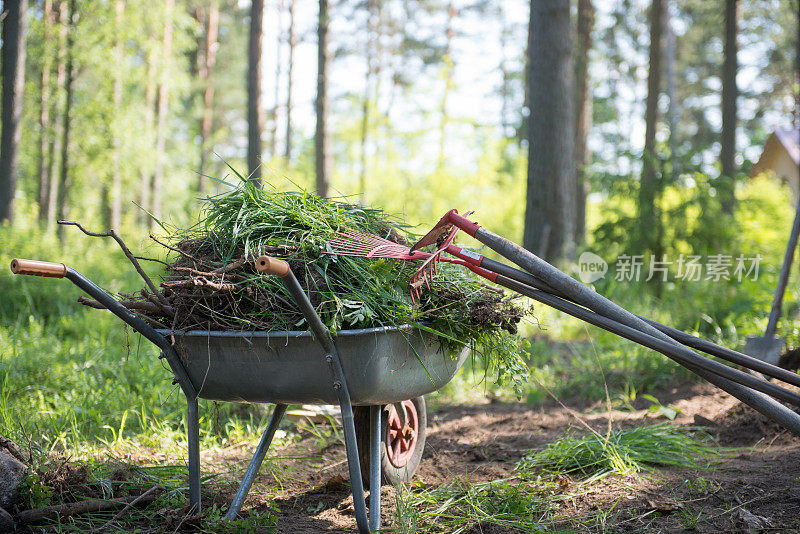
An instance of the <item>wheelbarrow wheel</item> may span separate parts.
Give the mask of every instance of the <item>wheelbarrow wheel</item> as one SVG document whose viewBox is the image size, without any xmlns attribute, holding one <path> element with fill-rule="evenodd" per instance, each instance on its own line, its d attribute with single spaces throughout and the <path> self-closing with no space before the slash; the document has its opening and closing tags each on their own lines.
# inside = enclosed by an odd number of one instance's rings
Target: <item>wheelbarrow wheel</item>
<svg viewBox="0 0 800 534">
<path fill-rule="evenodd" d="M 381 452 L 382 483 L 394 485 L 410 482 L 420 464 L 425 446 L 427 417 L 424 397 L 420 396 L 400 403 L 405 411 L 406 426 L 402 428 L 402 421 L 395 404 L 387 405 L 382 412 Z M 355 406 L 354 411 L 354 419 L 363 481 L 365 489 L 369 489 L 369 470 L 370 466 L 369 441 L 369 406 Z"/>
</svg>

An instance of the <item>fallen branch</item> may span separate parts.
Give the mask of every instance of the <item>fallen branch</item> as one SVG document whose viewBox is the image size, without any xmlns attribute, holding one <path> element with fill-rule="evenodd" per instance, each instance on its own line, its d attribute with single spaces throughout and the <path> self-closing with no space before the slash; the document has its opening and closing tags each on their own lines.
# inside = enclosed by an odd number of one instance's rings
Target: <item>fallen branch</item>
<svg viewBox="0 0 800 534">
<path fill-rule="evenodd" d="M 165 307 L 149 301 L 133 301 L 128 300 L 117 302 L 130 310 L 138 310 L 153 313 L 158 313 Z M 84 296 L 79 296 L 77 301 L 81 304 L 96 309 L 107 309 L 102 303 Z M 165 308 L 171 313 L 169 314 L 174 315 L 174 310 L 168 306 Z"/>
<path fill-rule="evenodd" d="M 112 237 L 118 244 L 127 258 L 130 260 L 138 274 L 140 275 L 148 286 L 164 305 L 167 305 L 168 301 L 159 291 L 148 275 L 144 271 L 136 258 L 131 252 L 120 237 L 116 233 L 113 229 L 107 232 L 98 233 L 89 231 L 83 227 L 80 223 L 73 221 L 57 220 L 58 224 L 67 225 L 72 225 L 77 227 L 85 234 L 94 237 Z"/>
<path fill-rule="evenodd" d="M 156 494 L 151 493 L 150 495 L 142 495 L 120 498 L 105 500 L 95 500 L 93 499 L 23 511 L 19 513 L 15 516 L 15 521 L 19 523 L 32 523 L 59 516 L 69 516 L 79 514 L 111 510 L 121 507 L 149 504 L 157 498 Z"/>
<path fill-rule="evenodd" d="M 233 284 L 220 283 L 209 280 L 204 277 L 197 277 L 186 280 L 181 280 L 165 281 L 161 283 L 163 287 L 171 289 L 178 288 L 197 287 L 206 288 L 222 292 L 231 292 L 237 289 L 237 286 Z"/>
<path fill-rule="evenodd" d="M 208 263 L 191 255 L 184 251 L 176 247 L 170 245 L 158 239 L 153 233 L 148 236 L 157 243 L 170 250 L 176 252 L 186 258 L 198 264 L 204 264 L 208 265 Z"/>
<path fill-rule="evenodd" d="M 136 505 L 141 501 L 154 492 L 160 489 L 159 486 L 154 486 L 130 502 L 121 510 L 113 517 L 102 526 L 98 529 L 93 529 L 93 531 L 102 532 L 121 517 L 129 510 Z"/>
<path fill-rule="evenodd" d="M 227 266 L 210 272 L 197 270 L 189 267 L 169 266 L 170 269 L 176 272 L 186 272 L 191 275 L 211 278 L 228 272 L 241 266 L 245 261 L 237 262 L 232 263 Z M 248 278 L 235 274 L 231 274 L 227 276 L 227 278 L 234 281 L 243 281 Z"/>
<path fill-rule="evenodd" d="M 174 310 L 168 306 L 164 306 L 159 303 L 152 303 L 140 301 L 117 301 L 121 304 L 132 311 L 136 309 L 143 311 L 154 311 L 158 313 L 162 312 L 166 309 L 174 315 Z M 79 296 L 77 301 L 81 304 L 96 309 L 108 309 L 97 301 L 84 296 Z M 137 314 L 141 319 L 151 323 L 158 328 L 169 329 L 165 324 L 150 316 Z M 150 305 L 157 307 L 155 308 L 144 308 Z"/>
</svg>

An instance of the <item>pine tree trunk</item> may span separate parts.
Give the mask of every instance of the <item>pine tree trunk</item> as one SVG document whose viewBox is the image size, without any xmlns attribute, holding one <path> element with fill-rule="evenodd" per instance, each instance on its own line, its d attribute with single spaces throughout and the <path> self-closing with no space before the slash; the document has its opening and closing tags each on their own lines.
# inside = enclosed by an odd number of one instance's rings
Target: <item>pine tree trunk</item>
<svg viewBox="0 0 800 534">
<path fill-rule="evenodd" d="M 507 63 L 507 59 L 508 39 L 511 34 L 511 30 L 503 12 L 502 8 L 498 8 L 498 13 L 502 20 L 501 39 L 500 43 L 501 51 L 501 60 L 499 65 L 502 79 L 501 84 L 501 106 L 500 121 L 503 137 L 506 138 L 510 135 L 509 112 L 510 108 L 510 87 L 511 75 Z"/>
<path fill-rule="evenodd" d="M 572 42 L 570 28 L 570 0 L 531 0 L 527 73 L 530 105 L 527 197 L 523 243 L 526 248 L 552 263 L 574 254 L 575 194 L 576 187 L 574 151 L 573 83 Z"/>
<path fill-rule="evenodd" d="M 360 161 L 359 192 L 363 200 L 366 190 L 367 160 L 367 149 L 372 91 L 373 78 L 375 73 L 374 56 L 375 50 L 375 38 L 377 18 L 377 0 L 368 0 L 368 16 L 367 25 L 368 39 L 366 45 L 366 63 L 367 67 L 362 100 L 362 114 L 360 144 Z"/>
<path fill-rule="evenodd" d="M 25 40 L 26 30 L 27 0 L 6 0 L 3 7 L 2 44 L 2 126 L 0 133 L 0 221 L 13 221 L 14 213 L 14 200 L 19 171 L 18 166 L 18 153 L 21 134 L 20 125 L 22 114 L 26 52 Z"/>
<path fill-rule="evenodd" d="M 263 128 L 263 115 L 261 109 L 261 78 L 262 68 L 261 63 L 263 31 L 263 16 L 264 0 L 252 0 L 250 15 L 250 25 L 248 57 L 249 58 L 247 79 L 248 95 L 248 175 L 250 180 L 260 187 L 262 174 L 261 167 L 261 136 Z"/>
<path fill-rule="evenodd" d="M 668 0 L 666 0 L 664 7 L 664 27 L 666 52 L 665 56 L 666 60 L 665 70 L 666 80 L 666 89 L 668 100 L 667 121 L 669 129 L 669 138 L 670 158 L 672 165 L 672 175 L 675 176 L 679 175 L 677 152 L 678 130 L 678 110 L 675 63 L 676 59 L 676 47 L 675 36 L 672 26 L 670 12 L 670 5 Z"/>
<path fill-rule="evenodd" d="M 144 111 L 144 129 L 150 139 L 153 131 L 155 116 L 155 107 L 157 86 L 156 73 L 156 48 L 151 48 L 147 55 L 146 66 L 145 102 Z M 140 177 L 140 206 L 148 211 L 152 209 L 151 202 L 151 187 L 152 177 L 148 169 L 142 169 Z M 149 227 L 151 223 L 149 216 L 145 212 L 140 212 L 140 224 L 144 227 Z"/>
<path fill-rule="evenodd" d="M 317 91 L 315 106 L 316 112 L 315 153 L 316 191 L 319 196 L 324 197 L 328 195 L 331 162 L 330 141 L 327 130 L 328 108 L 328 86 L 327 69 L 329 61 L 328 42 L 329 15 L 328 8 L 328 0 L 319 0 L 318 27 L 318 58 Z"/>
<path fill-rule="evenodd" d="M 40 102 L 39 127 L 40 127 L 38 167 L 39 178 L 38 185 L 38 216 L 41 223 L 45 223 L 47 219 L 48 197 L 50 186 L 50 169 L 47 159 L 49 141 L 53 134 L 50 121 L 50 76 L 52 68 L 52 54 L 48 51 L 52 50 L 51 34 L 54 24 L 54 14 L 52 0 L 44 0 L 43 7 L 43 44 L 48 53 L 43 54 L 41 65 L 40 84 Z"/>
<path fill-rule="evenodd" d="M 111 228 L 119 230 L 122 222 L 122 182 L 120 125 L 115 123 L 113 136 L 112 169 L 112 186 L 111 191 L 112 195 L 111 206 Z M 116 111 L 122 108 L 122 76 L 121 67 L 123 63 L 123 53 L 121 41 L 114 39 L 114 56 L 117 63 L 114 72 L 113 99 Z M 116 0 L 115 7 L 115 23 L 118 28 L 122 27 L 125 8 L 125 0 Z"/>
<path fill-rule="evenodd" d="M 173 36 L 173 18 L 174 0 L 165 0 L 165 23 L 162 44 L 162 52 L 157 93 L 156 126 L 156 162 L 151 191 L 152 207 L 152 213 L 156 220 L 162 220 L 164 172 L 166 155 L 166 122 L 168 110 L 170 67 L 172 53 L 171 49 Z M 150 221 L 151 227 L 154 221 Z"/>
<path fill-rule="evenodd" d="M 722 123 L 720 159 L 721 163 L 721 175 L 717 189 L 719 193 L 722 209 L 729 214 L 733 212 L 735 200 L 734 191 L 734 181 L 737 170 L 735 158 L 736 154 L 737 102 L 738 91 L 736 79 L 738 64 L 737 58 L 738 48 L 737 40 L 739 11 L 738 0 L 725 0 L 725 7 L 724 24 L 725 28 L 724 55 L 722 74 Z"/>
<path fill-rule="evenodd" d="M 452 2 L 448 3 L 448 12 L 447 25 L 445 33 L 446 41 L 444 57 L 445 65 L 445 86 L 441 102 L 440 113 L 441 116 L 439 130 L 439 154 L 437 160 L 437 169 L 441 169 L 444 165 L 445 161 L 445 147 L 447 134 L 446 132 L 449 121 L 449 116 L 447 112 L 447 106 L 450 93 L 454 86 L 453 77 L 454 66 L 451 55 L 452 53 L 452 41 L 454 37 L 454 30 L 453 25 L 457 12 Z"/>
<path fill-rule="evenodd" d="M 48 173 L 50 177 L 49 190 L 47 197 L 46 219 L 48 231 L 51 232 L 55 229 L 57 208 L 57 202 L 59 194 L 59 181 L 56 177 L 58 166 L 58 155 L 60 155 L 63 141 L 63 109 L 61 105 L 61 99 L 66 81 L 66 55 L 69 20 L 68 3 L 64 0 L 59 0 L 55 11 L 58 17 L 59 32 L 56 55 L 58 59 L 56 71 L 56 85 L 52 97 L 50 116 L 54 126 L 52 135 L 49 140 L 47 162 L 49 168 Z M 61 112 L 62 116 L 57 115 Z"/>
<path fill-rule="evenodd" d="M 285 7 L 284 0 L 278 0 L 276 5 L 277 13 L 277 28 L 275 43 L 275 54 L 276 58 L 275 67 L 273 104 L 271 112 L 270 137 L 269 148 L 270 159 L 274 159 L 278 152 L 278 126 L 280 115 L 280 104 L 279 106 L 283 71 L 283 51 L 284 41 L 289 39 L 284 34 L 284 22 L 283 20 Z"/>
<path fill-rule="evenodd" d="M 119 125 L 113 120 L 110 126 L 111 130 L 110 150 L 112 155 L 111 176 L 110 182 L 104 181 L 101 187 L 101 212 L 103 216 L 103 227 L 108 228 L 119 229 L 121 223 L 122 201 L 122 181 L 120 163 L 120 144 Z M 120 69 L 123 61 L 121 45 L 115 34 L 112 41 L 114 63 L 113 67 L 113 81 L 112 96 L 114 104 L 114 109 L 119 110 L 122 102 L 122 83 Z M 115 0 L 115 26 L 119 28 L 123 25 L 122 19 L 125 7 L 124 0 Z"/>
<path fill-rule="evenodd" d="M 659 167 L 656 157 L 655 145 L 658 122 L 658 100 L 661 90 L 661 68 L 663 29 L 663 0 L 652 0 L 649 16 L 650 32 L 648 86 L 645 115 L 645 143 L 642 161 L 642 171 L 639 196 L 639 230 L 641 234 L 641 243 L 646 250 L 655 251 L 659 247 L 658 240 L 660 224 L 657 210 L 656 201 L 660 187 Z"/>
<path fill-rule="evenodd" d="M 209 144 L 212 133 L 214 90 L 213 72 L 216 61 L 216 52 L 218 45 L 219 6 L 216 0 L 211 0 L 209 8 L 208 20 L 205 25 L 204 55 L 200 70 L 200 77 L 203 88 L 202 105 L 202 116 L 200 128 L 200 157 L 198 191 L 202 195 L 207 191 L 207 165 L 210 148 Z"/>
<path fill-rule="evenodd" d="M 56 206 L 57 219 L 62 220 L 67 218 L 70 182 L 69 177 L 69 161 L 72 105 L 73 101 L 74 78 L 75 74 L 74 67 L 74 34 L 73 30 L 76 18 L 76 0 L 70 0 L 67 21 L 65 81 L 65 104 L 62 119 L 62 133 L 60 170 L 59 183 Z M 65 237 L 63 225 L 59 225 L 57 232 L 59 239 L 63 242 Z"/>
<path fill-rule="evenodd" d="M 578 0 L 577 41 L 577 47 L 575 58 L 575 122 L 576 201 L 575 242 L 579 244 L 584 242 L 586 227 L 586 200 L 589 188 L 588 173 L 588 167 L 591 163 L 591 153 L 587 149 L 587 139 L 592 123 L 592 99 L 588 89 L 588 57 L 592 44 L 591 34 L 594 20 L 594 11 L 591 0 Z"/>
<path fill-rule="evenodd" d="M 284 156 L 287 162 L 291 161 L 292 147 L 292 111 L 293 73 L 294 55 L 297 42 L 297 38 L 295 34 L 295 5 L 294 0 L 289 0 L 289 16 L 288 45 L 287 86 L 286 103 L 285 107 L 286 113 L 285 151 Z"/>
</svg>

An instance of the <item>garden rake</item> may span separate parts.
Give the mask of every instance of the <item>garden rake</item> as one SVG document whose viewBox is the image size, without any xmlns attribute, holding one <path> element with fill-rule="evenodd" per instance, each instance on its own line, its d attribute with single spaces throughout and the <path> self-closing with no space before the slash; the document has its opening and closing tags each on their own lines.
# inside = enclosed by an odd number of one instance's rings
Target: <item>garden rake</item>
<svg viewBox="0 0 800 534">
<path fill-rule="evenodd" d="M 430 281 L 439 261 L 462 265 L 490 281 L 663 354 L 777 422 L 795 434 L 800 436 L 800 415 L 779 403 L 776 399 L 800 406 L 800 395 L 766 380 L 696 353 L 690 347 L 746 368 L 800 387 L 800 375 L 629 312 L 511 241 L 485 229 L 451 209 L 425 237 L 409 248 L 376 236 L 352 232 L 339 233 L 329 242 L 331 254 L 424 261 L 410 281 L 412 299 L 418 298 L 424 284 L 430 287 Z M 453 241 L 458 230 L 462 230 L 500 255 L 524 269 L 524 271 L 454 245 Z M 434 252 L 426 252 L 419 249 L 433 245 L 438 246 Z"/>
</svg>

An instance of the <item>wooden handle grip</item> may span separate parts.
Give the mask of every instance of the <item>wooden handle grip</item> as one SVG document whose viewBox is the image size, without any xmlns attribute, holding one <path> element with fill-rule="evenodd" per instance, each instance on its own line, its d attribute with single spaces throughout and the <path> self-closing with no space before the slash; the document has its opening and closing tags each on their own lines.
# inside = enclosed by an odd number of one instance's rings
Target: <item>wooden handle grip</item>
<svg viewBox="0 0 800 534">
<path fill-rule="evenodd" d="M 13 259 L 11 263 L 11 271 L 15 274 L 31 275 L 36 276 L 62 278 L 66 276 L 67 270 L 66 264 L 41 261 L 37 260 L 17 259 Z"/>
<path fill-rule="evenodd" d="M 288 262 L 265 255 L 261 255 L 255 262 L 256 269 L 263 274 L 270 274 L 278 276 L 282 278 L 288 275 L 290 268 Z"/>
</svg>

